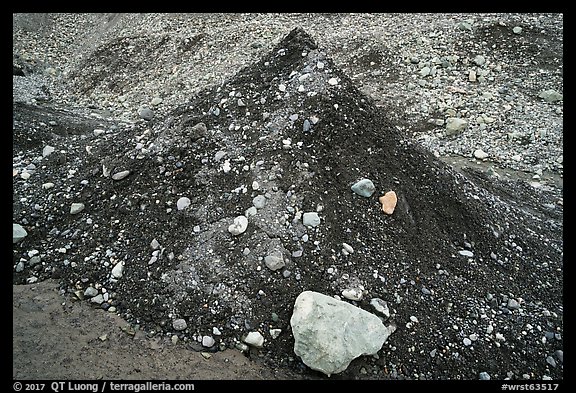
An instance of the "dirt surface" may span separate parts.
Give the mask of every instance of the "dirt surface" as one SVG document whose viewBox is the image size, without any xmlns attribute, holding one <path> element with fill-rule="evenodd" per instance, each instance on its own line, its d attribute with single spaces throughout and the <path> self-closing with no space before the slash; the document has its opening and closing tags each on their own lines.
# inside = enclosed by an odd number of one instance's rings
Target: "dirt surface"
<svg viewBox="0 0 576 393">
<path fill-rule="evenodd" d="M 563 379 L 563 208 L 561 167 L 552 148 L 542 161 L 556 163 L 546 167 L 554 176 L 541 171 L 542 183 L 500 176 L 492 168 L 450 167 L 417 141 L 402 125 L 411 114 L 395 110 L 401 100 L 387 104 L 366 94 L 303 29 L 293 29 L 264 54 L 222 82 L 205 87 L 176 105 L 156 109 L 151 119 L 125 117 L 114 109 L 73 107 L 56 103 L 14 103 L 13 178 L 13 222 L 23 225 L 28 235 L 13 246 L 14 322 L 14 378 L 68 375 L 63 364 L 69 362 L 88 378 L 153 379 L 164 373 L 175 378 L 222 379 L 328 378 L 304 365 L 294 353 L 290 319 L 295 298 L 303 291 L 312 290 L 338 297 L 373 313 L 370 300 L 377 297 L 388 303 L 389 315 L 379 315 L 383 323 L 397 328 L 376 356 L 359 357 L 333 379 L 478 379 L 488 374 L 493 379 Z M 121 37 L 93 50 L 91 59 L 110 56 L 110 51 L 148 49 L 136 55 L 145 57 L 162 47 L 162 41 L 140 37 L 134 42 Z M 120 74 L 109 80 L 93 61 L 85 79 L 75 73 L 71 87 L 84 86 L 80 98 L 108 83 L 112 95 L 122 92 Z M 350 187 L 361 178 L 371 178 L 377 190 L 370 198 L 357 195 Z M 393 214 L 384 214 L 377 197 L 393 189 L 399 197 Z M 373 67 L 387 53 L 370 51 L 351 66 Z M 35 335 L 44 327 L 52 327 L 63 340 L 44 343 Z M 266 339 L 261 349 L 242 343 L 248 332 L 258 332 Z M 236 216 L 248 216 L 248 227 L 239 235 L 231 229 Z M 112 365 L 83 361 L 85 351 L 95 358 L 103 350 Z M 46 356 L 65 351 L 48 364 L 33 355 L 37 344 Z M 302 213 L 317 213 L 319 224 L 304 225 Z M 269 255 L 279 255 L 281 266 L 267 264 Z M 358 300 L 344 298 L 348 289 L 362 294 Z M 197 375 L 186 372 L 188 362 L 199 365 Z M 74 203 L 83 203 L 83 211 L 72 213 Z M 477 135 L 472 131 L 450 141 Z M 193 52 L 198 39 L 185 48 Z M 112 62 L 116 71 L 127 65 Z M 130 72 L 141 73 L 141 62 Z M 557 63 L 547 58 L 548 68 Z"/>
<path fill-rule="evenodd" d="M 174 344 L 169 339 L 147 338 L 143 331 L 129 331 L 127 322 L 115 314 L 93 308 L 88 304 L 60 294 L 58 282 L 49 279 L 35 284 L 13 286 L 13 378 L 20 380 L 210 380 L 241 380 L 282 379 L 290 377 L 288 373 L 280 374 L 262 366 L 257 359 L 249 359 L 238 351 L 230 350 L 214 353 L 204 353 L 192 351 L 181 343 Z"/>
</svg>

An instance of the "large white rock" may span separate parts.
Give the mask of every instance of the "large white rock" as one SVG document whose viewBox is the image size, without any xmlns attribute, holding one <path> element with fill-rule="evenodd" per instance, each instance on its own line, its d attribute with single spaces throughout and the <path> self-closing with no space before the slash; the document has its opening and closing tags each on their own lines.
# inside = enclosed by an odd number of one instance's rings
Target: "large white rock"
<svg viewBox="0 0 576 393">
<path fill-rule="evenodd" d="M 390 334 L 394 332 L 395 327 L 386 327 L 377 316 L 343 301 L 312 291 L 304 291 L 297 297 L 290 322 L 295 340 L 294 351 L 309 368 L 325 373 L 327 376 L 344 371 L 351 361 L 362 355 L 372 355 L 378 352 Z"/>
</svg>

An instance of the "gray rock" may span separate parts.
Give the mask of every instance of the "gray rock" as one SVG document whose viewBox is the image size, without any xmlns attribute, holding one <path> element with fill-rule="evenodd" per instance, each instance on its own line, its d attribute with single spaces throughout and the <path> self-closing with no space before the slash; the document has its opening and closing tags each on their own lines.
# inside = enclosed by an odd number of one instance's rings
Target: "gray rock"
<svg viewBox="0 0 576 393">
<path fill-rule="evenodd" d="M 426 66 L 419 71 L 419 73 L 422 77 L 426 77 L 426 76 L 430 75 L 431 69 L 430 67 Z"/>
<path fill-rule="evenodd" d="M 276 339 L 280 334 L 282 331 L 283 330 L 277 328 L 275 329 L 271 329 L 270 328 L 269 333 L 272 338 L 272 339 Z"/>
<path fill-rule="evenodd" d="M 102 294 L 98 294 L 90 299 L 92 303 L 102 304 L 104 302 L 104 298 Z"/>
<path fill-rule="evenodd" d="M 354 253 L 354 249 L 350 245 L 346 243 L 342 243 L 343 249 L 344 250 L 348 253 L 350 254 Z"/>
<path fill-rule="evenodd" d="M 507 308 L 511 310 L 515 310 L 520 308 L 520 304 L 514 299 L 510 298 L 512 299 L 509 299 L 507 304 Z"/>
<path fill-rule="evenodd" d="M 358 301 L 362 299 L 363 295 L 363 293 L 361 289 L 357 288 L 347 288 L 342 291 L 342 296 L 347 299 L 355 301 Z"/>
<path fill-rule="evenodd" d="M 305 226 L 315 227 L 319 225 L 320 225 L 321 221 L 318 215 L 318 213 L 314 212 L 307 212 L 303 214 L 303 216 L 302 221 Z"/>
<path fill-rule="evenodd" d="M 298 114 L 293 114 L 289 116 L 289 119 L 292 121 L 296 121 L 298 118 L 299 117 Z"/>
<path fill-rule="evenodd" d="M 266 202 L 266 197 L 263 195 L 257 195 L 257 196 L 253 198 L 252 202 L 254 207 L 258 209 L 262 209 L 265 206 Z"/>
<path fill-rule="evenodd" d="M 149 121 L 154 117 L 154 113 L 149 107 L 145 106 L 141 106 L 138 110 L 137 112 L 139 117 L 144 120 Z"/>
<path fill-rule="evenodd" d="M 228 230 L 232 235 L 236 236 L 241 234 L 245 232 L 247 228 L 248 225 L 248 221 L 247 217 L 243 216 L 239 216 L 234 219 L 233 225 L 232 223 L 228 228 Z"/>
<path fill-rule="evenodd" d="M 186 329 L 187 328 L 187 324 L 185 320 L 183 319 L 175 319 L 172 324 L 173 328 L 178 331 L 182 331 Z"/>
<path fill-rule="evenodd" d="M 466 120 L 459 118 L 450 117 L 446 119 L 446 133 L 448 136 L 455 135 L 462 132 L 468 127 L 468 123 Z"/>
<path fill-rule="evenodd" d="M 84 292 L 84 296 L 88 298 L 88 297 L 91 298 L 98 295 L 98 293 L 99 293 L 97 289 L 93 287 L 88 287 Z"/>
<path fill-rule="evenodd" d="M 394 329 L 393 327 L 385 327 L 377 316 L 343 301 L 312 291 L 304 291 L 297 297 L 290 321 L 295 340 L 294 351 L 306 365 L 329 376 L 344 371 L 352 360 L 362 355 L 371 355 L 377 353 Z"/>
<path fill-rule="evenodd" d="M 311 125 L 309 120 L 307 119 L 305 119 L 303 123 L 303 132 L 307 132 L 311 129 Z"/>
<path fill-rule="evenodd" d="M 563 363 L 563 350 L 556 350 L 554 353 L 559 360 L 559 361 Z"/>
<path fill-rule="evenodd" d="M 266 266 L 270 269 L 274 271 L 280 269 L 285 266 L 285 264 L 283 256 L 281 251 L 275 251 L 265 257 L 264 259 Z"/>
<path fill-rule="evenodd" d="M 522 28 L 518 26 L 515 26 L 513 29 L 513 33 L 516 34 L 521 34 L 522 32 Z"/>
<path fill-rule="evenodd" d="M 475 158 L 480 159 L 484 159 L 488 157 L 488 154 L 484 152 L 484 151 L 480 149 L 476 149 L 473 154 Z"/>
<path fill-rule="evenodd" d="M 85 206 L 83 203 L 72 203 L 71 206 L 70 210 L 70 214 L 72 214 L 74 215 L 79 213 L 84 210 Z"/>
<path fill-rule="evenodd" d="M 33 266 L 41 262 L 41 257 L 37 255 L 38 256 L 32 256 L 34 257 L 30 258 L 29 263 L 30 266 Z"/>
<path fill-rule="evenodd" d="M 249 332 L 243 341 L 247 344 L 258 348 L 262 348 L 264 343 L 264 337 L 258 332 Z"/>
<path fill-rule="evenodd" d="M 19 242 L 25 238 L 28 234 L 27 232 L 21 225 L 13 223 L 13 244 Z"/>
<path fill-rule="evenodd" d="M 361 196 L 366 197 L 371 197 L 375 191 L 375 187 L 372 181 L 368 179 L 363 179 L 357 182 L 351 187 L 352 191 Z"/>
<path fill-rule="evenodd" d="M 481 372 L 479 375 L 479 379 L 482 380 L 489 380 L 491 379 L 490 375 L 486 372 Z"/>
<path fill-rule="evenodd" d="M 151 102 L 151 105 L 156 106 L 163 102 L 162 98 L 158 97 L 154 97 Z"/>
<path fill-rule="evenodd" d="M 552 356 L 548 356 L 546 359 L 546 362 L 553 367 L 556 367 L 557 365 L 556 361 L 555 360 Z"/>
<path fill-rule="evenodd" d="M 460 255 L 468 257 L 473 257 L 474 255 L 471 251 L 467 250 L 462 250 L 458 252 Z"/>
<path fill-rule="evenodd" d="M 227 152 L 223 151 L 219 150 L 221 151 L 216 152 L 214 158 L 214 160 L 218 162 L 225 156 L 226 156 Z"/>
<path fill-rule="evenodd" d="M 202 339 L 202 344 L 203 346 L 208 348 L 212 347 L 215 343 L 215 340 L 210 336 L 203 336 Z"/>
<path fill-rule="evenodd" d="M 486 61 L 484 57 L 481 55 L 477 55 L 473 60 L 476 65 L 480 66 L 484 65 Z"/>
<path fill-rule="evenodd" d="M 153 250 L 155 250 L 159 248 L 160 247 L 160 243 L 154 238 L 151 242 L 150 245 Z"/>
<path fill-rule="evenodd" d="M 15 269 L 15 271 L 19 273 L 23 271 L 25 267 L 23 261 L 19 261 L 16 266 Z"/>
<path fill-rule="evenodd" d="M 44 147 L 42 153 L 42 157 L 46 157 L 48 156 L 55 151 L 55 148 L 51 146 L 48 145 Z"/>
<path fill-rule="evenodd" d="M 245 216 L 248 218 L 257 214 L 257 208 L 254 206 L 252 206 L 245 211 Z"/>
<path fill-rule="evenodd" d="M 470 346 L 472 343 L 472 341 L 467 337 L 463 339 L 463 344 L 466 346 Z"/>
<path fill-rule="evenodd" d="M 538 97 L 542 98 L 546 102 L 550 103 L 563 100 L 563 95 L 560 93 L 552 89 L 548 89 L 550 90 L 544 90 L 539 93 Z"/>
<path fill-rule="evenodd" d="M 187 197 L 182 197 L 178 199 L 177 204 L 177 209 L 179 210 L 183 210 L 189 207 L 191 203 L 190 199 Z"/>
<path fill-rule="evenodd" d="M 123 274 L 124 261 L 120 261 L 114 266 L 111 273 L 113 278 L 117 279 L 121 278 Z"/>
<path fill-rule="evenodd" d="M 390 317 L 390 312 L 388 307 L 387 302 L 379 298 L 374 298 L 370 300 L 370 305 L 378 312 L 388 318 Z"/>
<path fill-rule="evenodd" d="M 126 178 L 130 173 L 130 171 L 129 170 L 125 170 L 116 173 L 112 175 L 112 179 L 117 181 Z"/>
</svg>

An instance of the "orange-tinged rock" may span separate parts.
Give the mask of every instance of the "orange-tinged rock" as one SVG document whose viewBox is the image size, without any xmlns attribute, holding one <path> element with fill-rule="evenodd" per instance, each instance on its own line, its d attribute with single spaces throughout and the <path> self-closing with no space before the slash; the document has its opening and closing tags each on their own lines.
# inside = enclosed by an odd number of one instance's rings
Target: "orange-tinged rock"
<svg viewBox="0 0 576 393">
<path fill-rule="evenodd" d="M 397 203 L 397 197 L 395 192 L 393 191 L 389 191 L 379 198 L 379 200 L 382 205 L 382 209 L 385 213 L 389 215 L 393 214 L 394 211 Z"/>
</svg>

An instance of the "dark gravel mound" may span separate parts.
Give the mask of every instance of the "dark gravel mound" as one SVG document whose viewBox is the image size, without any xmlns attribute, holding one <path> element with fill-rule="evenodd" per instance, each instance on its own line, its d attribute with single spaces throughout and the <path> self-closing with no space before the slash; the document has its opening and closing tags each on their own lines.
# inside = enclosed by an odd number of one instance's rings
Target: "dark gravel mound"
<svg viewBox="0 0 576 393">
<path fill-rule="evenodd" d="M 388 114 L 357 89 L 302 29 L 294 29 L 267 55 L 221 84 L 202 91 L 164 117 L 111 127 L 103 123 L 104 133 L 73 134 L 49 142 L 66 156 L 65 163 L 42 162 L 27 182 L 15 177 L 13 219 L 29 232 L 24 241 L 14 245 L 14 284 L 54 277 L 59 278 L 63 288 L 105 309 L 111 308 L 151 336 L 176 335 L 195 350 L 212 351 L 234 346 L 274 368 L 289 368 L 307 378 L 325 378 L 305 367 L 293 352 L 294 341 L 289 322 L 295 298 L 305 289 L 340 296 L 345 289 L 358 289 L 363 298 L 351 302 L 369 311 L 372 297 L 386 301 L 390 312 L 385 321 L 398 327 L 377 356 L 355 359 L 346 371 L 330 378 L 425 379 L 476 379 L 485 371 L 494 379 L 521 376 L 563 378 L 556 352 L 564 347 L 558 333 L 563 328 L 562 215 L 559 206 L 546 205 L 544 194 L 515 182 L 502 183 L 472 170 L 464 177 L 395 129 Z M 249 331 L 259 331 L 266 339 L 263 349 L 245 348 L 240 341 Z M 376 185 L 376 192 L 369 198 L 355 194 L 350 186 L 365 177 Z M 378 197 L 392 189 L 399 199 L 392 215 L 383 213 Z M 228 228 L 239 215 L 248 215 L 248 226 L 242 234 L 233 235 Z M 312 211 L 321 219 L 318 226 L 303 226 L 303 217 Z M 285 264 L 274 271 L 265 262 L 273 254 Z M 31 264 L 29 251 L 38 249 L 42 263 Z M 82 202 L 86 209 L 71 216 L 71 203 Z M 202 337 L 211 336 L 216 342 L 210 349 L 201 345 Z M 34 147 L 22 155 L 41 156 L 42 147 Z M 177 319 L 186 320 L 185 330 L 175 330 Z M 127 177 L 113 181 L 114 174 L 129 170 Z M 271 337 L 270 328 L 283 330 L 277 338 Z M 98 295 L 84 293 L 88 287 L 96 288 Z M 54 188 L 42 189 L 46 181 L 55 183 Z M 254 216 L 246 210 L 258 204 Z M 354 248 L 351 254 L 342 243 Z"/>
</svg>

